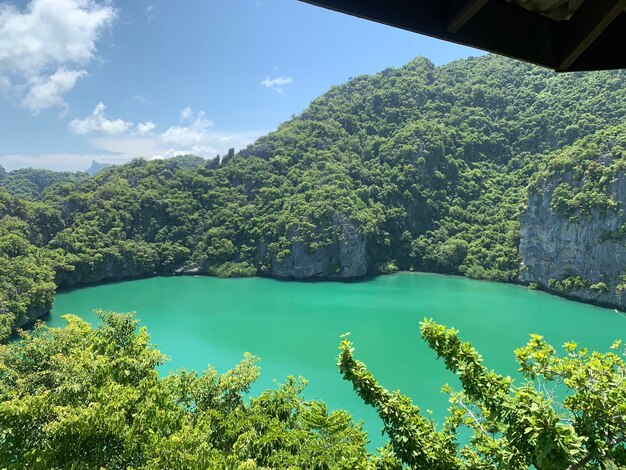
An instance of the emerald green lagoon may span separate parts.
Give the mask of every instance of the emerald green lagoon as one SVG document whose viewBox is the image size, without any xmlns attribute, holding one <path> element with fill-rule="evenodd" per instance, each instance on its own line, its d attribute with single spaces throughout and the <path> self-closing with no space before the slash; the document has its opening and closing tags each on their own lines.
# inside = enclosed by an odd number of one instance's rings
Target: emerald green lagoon
<svg viewBox="0 0 626 470">
<path fill-rule="evenodd" d="M 75 313 L 92 322 L 97 320 L 92 310 L 99 308 L 122 312 L 135 311 L 140 322 L 148 327 L 152 339 L 172 360 L 162 367 L 162 373 L 182 368 L 202 371 L 210 363 L 222 373 L 235 365 L 247 350 L 260 357 L 261 377 L 253 389 L 252 395 L 283 381 L 288 375 L 303 376 L 309 381 L 304 397 L 324 399 L 332 409 L 345 408 L 357 419 L 363 419 L 373 445 L 381 445 L 380 423 L 373 409 L 366 407 L 354 393 L 350 384 L 342 379 L 335 364 L 341 335 L 349 331 L 356 348 L 356 356 L 365 362 L 382 384 L 389 389 L 399 389 L 424 409 L 430 409 L 439 422 L 446 414 L 447 396 L 439 392 L 444 383 L 456 384 L 456 380 L 420 338 L 418 324 L 425 316 L 459 330 L 462 339 L 471 341 L 484 357 L 487 365 L 502 373 L 517 376 L 513 350 L 527 342 L 530 332 L 541 334 L 556 347 L 571 339 L 592 350 L 607 351 L 615 339 L 626 339 L 626 318 L 615 311 L 574 302 L 522 287 L 439 275 L 406 273 L 384 276 L 361 282 L 287 282 L 261 278 L 221 279 L 206 277 L 161 277 L 85 288 L 57 294 L 48 325 L 63 326 L 62 314 Z"/>
</svg>

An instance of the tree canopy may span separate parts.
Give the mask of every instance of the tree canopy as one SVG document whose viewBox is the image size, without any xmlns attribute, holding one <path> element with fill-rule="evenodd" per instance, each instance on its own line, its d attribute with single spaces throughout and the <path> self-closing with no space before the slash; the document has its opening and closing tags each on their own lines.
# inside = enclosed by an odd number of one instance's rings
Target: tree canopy
<svg viewBox="0 0 626 470">
<path fill-rule="evenodd" d="M 42 324 L 16 341 L 0 346 L 0 466 L 10 468 L 219 468 L 400 469 L 404 465 L 416 469 L 526 469 L 557 470 L 626 468 L 626 351 L 618 341 L 609 353 L 591 352 L 567 342 L 562 355 L 537 335 L 515 353 L 525 380 L 519 384 L 484 367 L 480 354 L 468 343 L 459 340 L 458 332 L 426 319 L 421 325 L 422 337 L 450 371 L 459 375 L 460 392 L 447 385 L 442 390 L 450 396 L 449 416 L 439 424 L 398 391 L 388 392 L 354 356 L 353 344 L 345 337 L 340 343 L 339 372 L 352 383 L 357 394 L 380 414 L 389 442 L 375 453 L 367 451 L 367 435 L 346 411 L 329 411 L 323 402 L 304 400 L 305 379 L 289 377 L 275 389 L 248 398 L 250 386 L 260 376 L 255 357 L 248 354 L 231 370 L 221 374 L 209 365 L 203 373 L 181 371 L 161 377 L 156 369 L 167 358 L 151 344 L 147 330 L 128 314 L 99 312 L 101 322 L 96 329 L 76 316 L 67 315 L 65 328 L 47 328 Z"/>
<path fill-rule="evenodd" d="M 0 347 L 0 465 L 4 468 L 239 468 L 243 469 L 272 468 L 368 468 L 380 459 L 371 457 L 365 448 L 366 435 L 346 411 L 329 411 L 323 402 L 303 400 L 302 393 L 307 381 L 289 377 L 274 390 L 267 390 L 257 397 L 245 400 L 251 385 L 259 375 L 255 356 L 247 355 L 231 371 L 221 374 L 210 366 L 202 373 L 182 371 L 161 378 L 156 369 L 167 358 L 150 343 L 148 334 L 131 316 L 100 312 L 102 323 L 95 329 L 78 317 L 67 316 L 67 327 L 59 329 L 41 327 L 22 335 L 22 340 Z"/>
<path fill-rule="evenodd" d="M 423 338 L 451 372 L 458 374 L 462 390 L 455 392 L 449 384 L 442 388 L 450 397 L 449 415 L 440 428 L 406 397 L 397 392 L 389 392 L 378 383 L 363 363 L 354 358 L 352 342 L 345 338 L 340 345 L 339 367 L 344 378 L 352 382 L 355 390 L 364 401 L 377 409 L 396 456 L 412 469 L 527 469 L 564 470 L 606 468 L 624 468 L 626 464 L 626 384 L 623 379 L 626 371 L 626 351 L 619 341 L 612 344 L 610 353 L 591 352 L 571 342 L 563 345 L 565 354 L 561 355 L 539 335 L 532 334 L 527 346 L 514 351 L 525 381 L 518 385 L 511 379 L 486 368 L 480 355 L 469 343 L 461 341 L 456 330 L 425 320 L 420 327 Z M 460 445 L 459 431 L 466 427 L 472 432 L 466 445 Z"/>
</svg>

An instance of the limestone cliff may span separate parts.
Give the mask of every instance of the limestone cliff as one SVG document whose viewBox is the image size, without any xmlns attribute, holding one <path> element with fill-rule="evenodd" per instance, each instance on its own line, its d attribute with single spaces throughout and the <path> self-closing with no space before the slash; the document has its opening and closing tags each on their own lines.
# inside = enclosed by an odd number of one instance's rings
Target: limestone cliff
<svg viewBox="0 0 626 470">
<path fill-rule="evenodd" d="M 70 270 L 58 269 L 56 275 L 56 283 L 61 288 L 67 288 L 107 282 L 137 278 L 156 275 L 156 271 L 152 264 L 141 265 L 137 264 L 135 259 L 121 255 L 114 256 L 110 254 L 104 254 L 92 263 L 79 263 Z"/>
<path fill-rule="evenodd" d="M 521 229 L 520 252 L 522 263 L 521 280 L 534 283 L 545 289 L 559 292 L 571 298 L 611 305 L 620 308 L 626 308 L 626 217 L 624 211 L 626 207 L 626 174 L 620 157 L 609 152 L 595 157 L 590 161 L 560 162 L 557 170 L 537 181 L 529 191 L 527 209 L 521 214 Z"/>
<path fill-rule="evenodd" d="M 276 277 L 301 279 L 308 278 L 352 278 L 362 276 L 367 273 L 366 245 L 366 237 L 361 233 L 353 222 L 343 215 L 337 215 L 333 217 L 332 224 L 336 230 L 331 243 L 323 247 L 312 250 L 302 241 L 294 241 L 290 253 L 286 256 L 279 260 L 274 258 L 272 264 L 272 275 Z"/>
<path fill-rule="evenodd" d="M 24 328 L 43 318 L 50 313 L 50 309 L 47 305 L 46 307 L 40 307 L 29 310 L 26 317 L 20 319 L 13 325 L 12 330 L 16 330 L 18 328 Z"/>
</svg>

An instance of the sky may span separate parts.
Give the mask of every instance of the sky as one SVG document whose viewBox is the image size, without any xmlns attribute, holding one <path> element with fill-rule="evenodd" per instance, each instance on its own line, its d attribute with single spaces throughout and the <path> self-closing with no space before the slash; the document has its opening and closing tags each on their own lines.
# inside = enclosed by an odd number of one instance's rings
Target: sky
<svg viewBox="0 0 626 470">
<path fill-rule="evenodd" d="M 87 170 L 92 160 L 117 164 L 136 157 L 161 158 L 187 153 L 209 158 L 233 148 L 240 149 L 302 111 L 318 96 L 353 77 L 399 66 L 422 54 L 438 65 L 482 52 L 330 11 L 294 0 L 0 0 L 0 164 L 8 170 L 24 167 L 47 168 L 57 170 Z"/>
</svg>

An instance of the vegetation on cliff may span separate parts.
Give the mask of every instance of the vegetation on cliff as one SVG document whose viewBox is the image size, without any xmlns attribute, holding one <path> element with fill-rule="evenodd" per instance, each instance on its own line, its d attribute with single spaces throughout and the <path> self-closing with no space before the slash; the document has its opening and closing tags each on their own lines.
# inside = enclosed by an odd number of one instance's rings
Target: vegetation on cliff
<svg viewBox="0 0 626 470">
<path fill-rule="evenodd" d="M 626 172 L 626 126 L 619 125 L 604 129 L 582 139 L 574 144 L 554 153 L 548 161 L 533 176 L 530 189 L 536 189 L 548 179 L 558 178 L 561 182 L 556 189 L 551 200 L 551 208 L 569 218 L 589 217 L 594 209 L 605 214 L 609 211 L 619 211 L 621 202 L 614 200 L 610 191 L 610 187 L 622 173 Z M 617 234 L 607 234 L 606 237 L 621 237 Z"/>
<path fill-rule="evenodd" d="M 54 280 L 54 271 L 48 255 L 39 247 L 47 238 L 52 228 L 49 216 L 53 211 L 43 203 L 31 203 L 13 198 L 0 189 L 0 341 L 7 337 L 16 325 L 23 325 L 30 320 L 48 312 L 52 303 L 56 287 Z"/>
<path fill-rule="evenodd" d="M 579 299 L 595 301 L 624 308 L 626 304 L 623 286 L 626 273 L 626 216 L 623 211 L 626 200 L 626 128 L 623 124 L 601 130 L 553 153 L 531 178 L 527 207 L 522 214 L 523 229 L 521 236 L 520 253 L 524 258 L 526 267 L 522 273 L 523 279 Z"/>
</svg>

